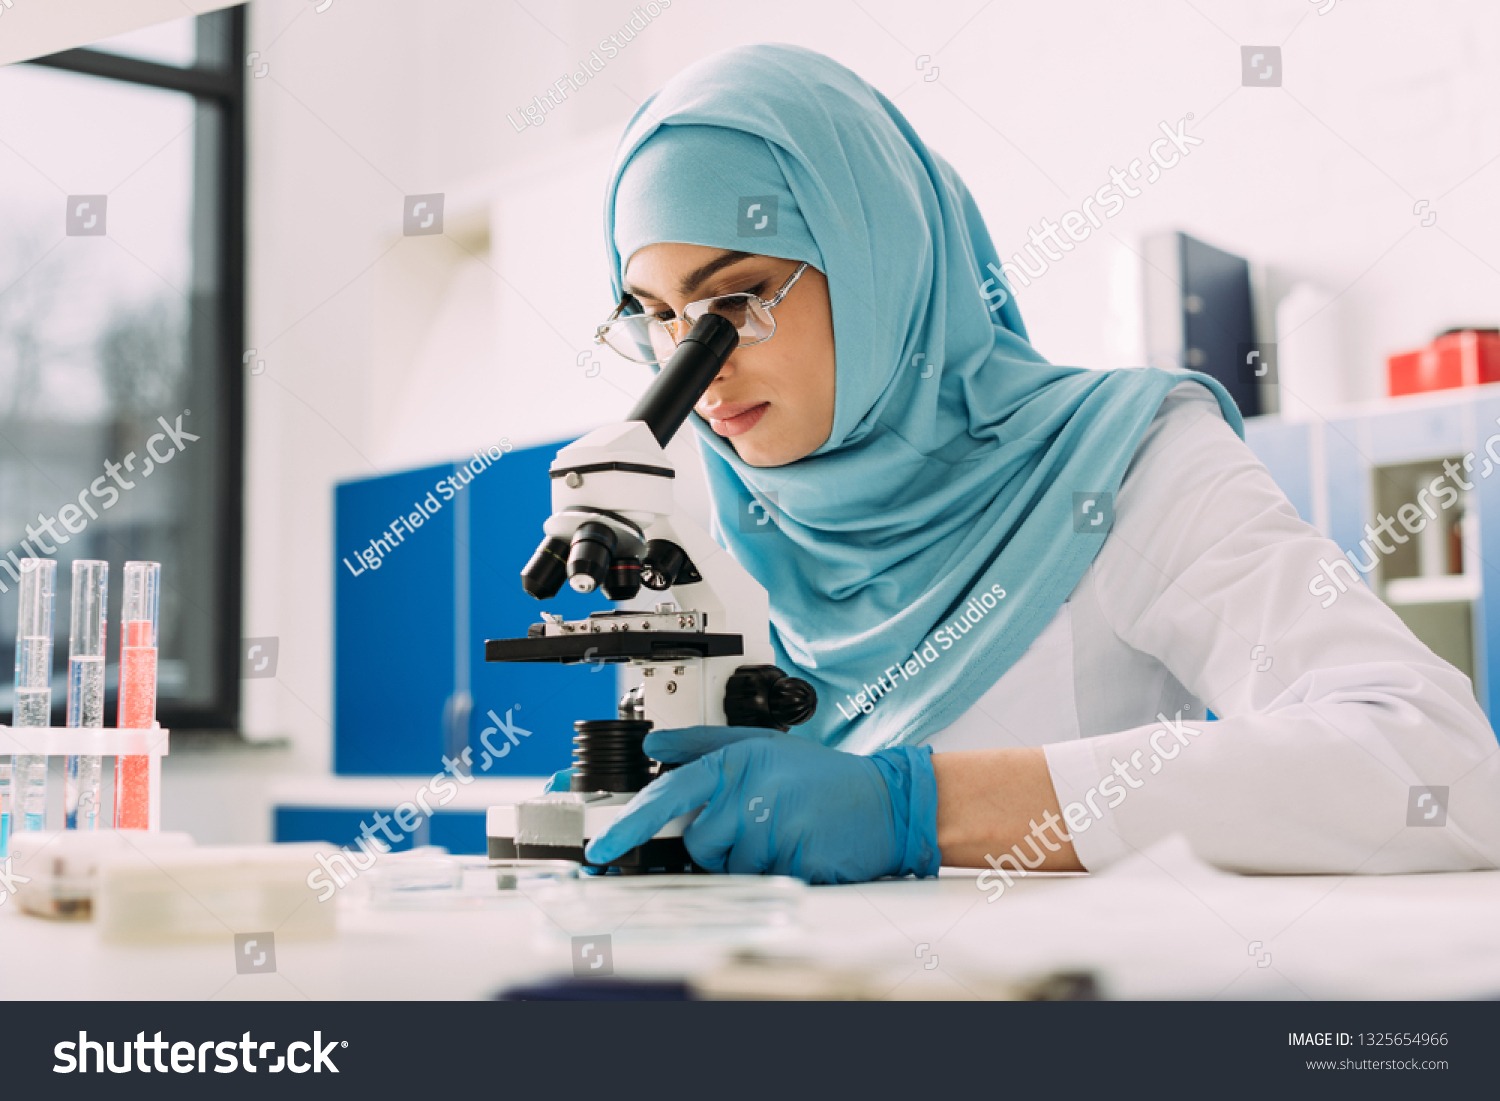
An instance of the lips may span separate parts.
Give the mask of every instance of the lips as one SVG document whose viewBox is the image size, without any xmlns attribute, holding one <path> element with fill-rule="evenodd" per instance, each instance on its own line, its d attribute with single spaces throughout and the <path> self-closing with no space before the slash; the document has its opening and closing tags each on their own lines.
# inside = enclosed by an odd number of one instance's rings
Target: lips
<svg viewBox="0 0 1500 1101">
<path fill-rule="evenodd" d="M 769 408 L 769 402 L 737 402 L 717 404 L 706 414 L 712 429 L 721 436 L 732 437 L 748 431 L 755 426 Z"/>
</svg>

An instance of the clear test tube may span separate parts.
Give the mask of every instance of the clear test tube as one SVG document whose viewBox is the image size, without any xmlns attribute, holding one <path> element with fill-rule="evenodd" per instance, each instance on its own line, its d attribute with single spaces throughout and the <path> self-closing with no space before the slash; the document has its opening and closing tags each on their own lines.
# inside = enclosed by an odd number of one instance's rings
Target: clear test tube
<svg viewBox="0 0 1500 1101">
<path fill-rule="evenodd" d="M 52 634 L 56 562 L 49 559 L 22 559 L 16 646 L 13 726 L 36 728 L 50 726 Z M 13 757 L 12 790 L 13 829 L 27 831 L 45 829 L 47 802 L 47 756 L 18 754 Z"/>
<path fill-rule="evenodd" d="M 68 727 L 99 729 L 103 727 L 104 710 L 108 562 L 96 560 L 76 560 L 72 566 L 72 577 L 67 712 L 66 723 Z M 65 779 L 66 829 L 92 830 L 96 828 L 100 805 L 102 757 L 95 755 L 71 755 L 66 758 Z"/>
<path fill-rule="evenodd" d="M 160 582 L 159 562 L 125 562 L 122 577 L 121 651 L 118 698 L 118 728 L 123 729 L 150 729 L 155 723 L 157 679 L 157 658 Z M 115 772 L 114 825 L 117 829 L 150 829 L 150 758 L 146 756 L 124 756 L 117 758 Z"/>
<path fill-rule="evenodd" d="M 7 758 L 0 762 L 0 861 L 9 855 L 8 851 L 12 802 L 11 786 L 12 762 Z"/>
</svg>

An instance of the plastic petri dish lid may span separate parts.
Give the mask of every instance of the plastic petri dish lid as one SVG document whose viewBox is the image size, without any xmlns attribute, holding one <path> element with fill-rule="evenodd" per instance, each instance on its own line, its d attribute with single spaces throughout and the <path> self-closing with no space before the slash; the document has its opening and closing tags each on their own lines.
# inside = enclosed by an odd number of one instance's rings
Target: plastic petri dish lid
<svg viewBox="0 0 1500 1101">
<path fill-rule="evenodd" d="M 538 893 L 537 899 L 560 924 L 581 927 L 605 922 L 622 930 L 662 933 L 703 933 L 794 925 L 808 887 L 799 878 L 779 876 L 697 874 L 586 877 L 562 890 Z"/>
<path fill-rule="evenodd" d="M 377 866 L 369 872 L 369 905 L 376 909 L 466 910 L 505 906 L 521 895 L 542 886 L 552 886 L 578 879 L 580 865 L 572 861 L 501 859 L 441 855 L 408 857 Z"/>
<path fill-rule="evenodd" d="M 433 891 L 455 890 L 462 886 L 462 867 L 458 859 L 444 854 L 406 854 L 391 854 L 380 860 L 365 874 L 372 894 L 409 894 Z"/>
<path fill-rule="evenodd" d="M 483 861 L 482 869 L 477 867 L 473 870 L 493 879 L 496 891 L 524 890 L 579 878 L 582 865 L 577 862 L 564 860 L 520 859 L 488 859 Z"/>
</svg>

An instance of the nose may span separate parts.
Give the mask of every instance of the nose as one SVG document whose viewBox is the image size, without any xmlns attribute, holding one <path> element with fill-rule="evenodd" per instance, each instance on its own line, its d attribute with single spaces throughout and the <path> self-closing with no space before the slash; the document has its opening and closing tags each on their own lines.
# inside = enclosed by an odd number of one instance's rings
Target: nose
<svg viewBox="0 0 1500 1101">
<path fill-rule="evenodd" d="M 699 400 L 698 406 L 702 407 L 708 404 L 708 399 L 718 384 L 732 378 L 735 371 L 735 359 L 739 351 L 735 350 L 721 367 L 719 372 Z"/>
</svg>

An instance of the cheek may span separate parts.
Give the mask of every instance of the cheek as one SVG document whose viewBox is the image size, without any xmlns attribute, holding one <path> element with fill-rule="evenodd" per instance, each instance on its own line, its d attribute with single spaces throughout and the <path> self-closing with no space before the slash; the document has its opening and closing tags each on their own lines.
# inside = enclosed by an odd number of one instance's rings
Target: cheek
<svg viewBox="0 0 1500 1101">
<path fill-rule="evenodd" d="M 832 426 L 836 385 L 836 357 L 831 311 L 826 284 L 820 279 L 815 288 L 818 293 L 810 296 L 799 312 L 798 331 L 807 334 L 799 351 L 804 389 L 809 402 L 809 412 L 813 414 L 820 433 L 813 446 L 818 446 L 825 440 Z"/>
<path fill-rule="evenodd" d="M 823 444 L 831 431 L 834 416 L 835 372 L 831 349 L 815 345 L 804 349 L 787 349 L 789 354 L 778 360 L 776 394 L 780 415 L 767 427 L 773 427 L 779 461 L 786 462 L 801 458 Z"/>
<path fill-rule="evenodd" d="M 819 446 L 827 439 L 833 425 L 836 390 L 836 361 L 831 333 L 825 333 L 809 348 L 801 369 L 801 375 L 808 419 L 808 430 L 817 436 L 811 443 L 812 448 Z"/>
<path fill-rule="evenodd" d="M 803 417 L 819 411 L 826 405 L 831 407 L 834 389 L 834 368 L 830 351 L 816 344 L 800 347 L 790 345 L 780 350 L 772 368 L 775 374 L 775 388 L 781 399 L 794 405 L 792 410 Z"/>
</svg>

